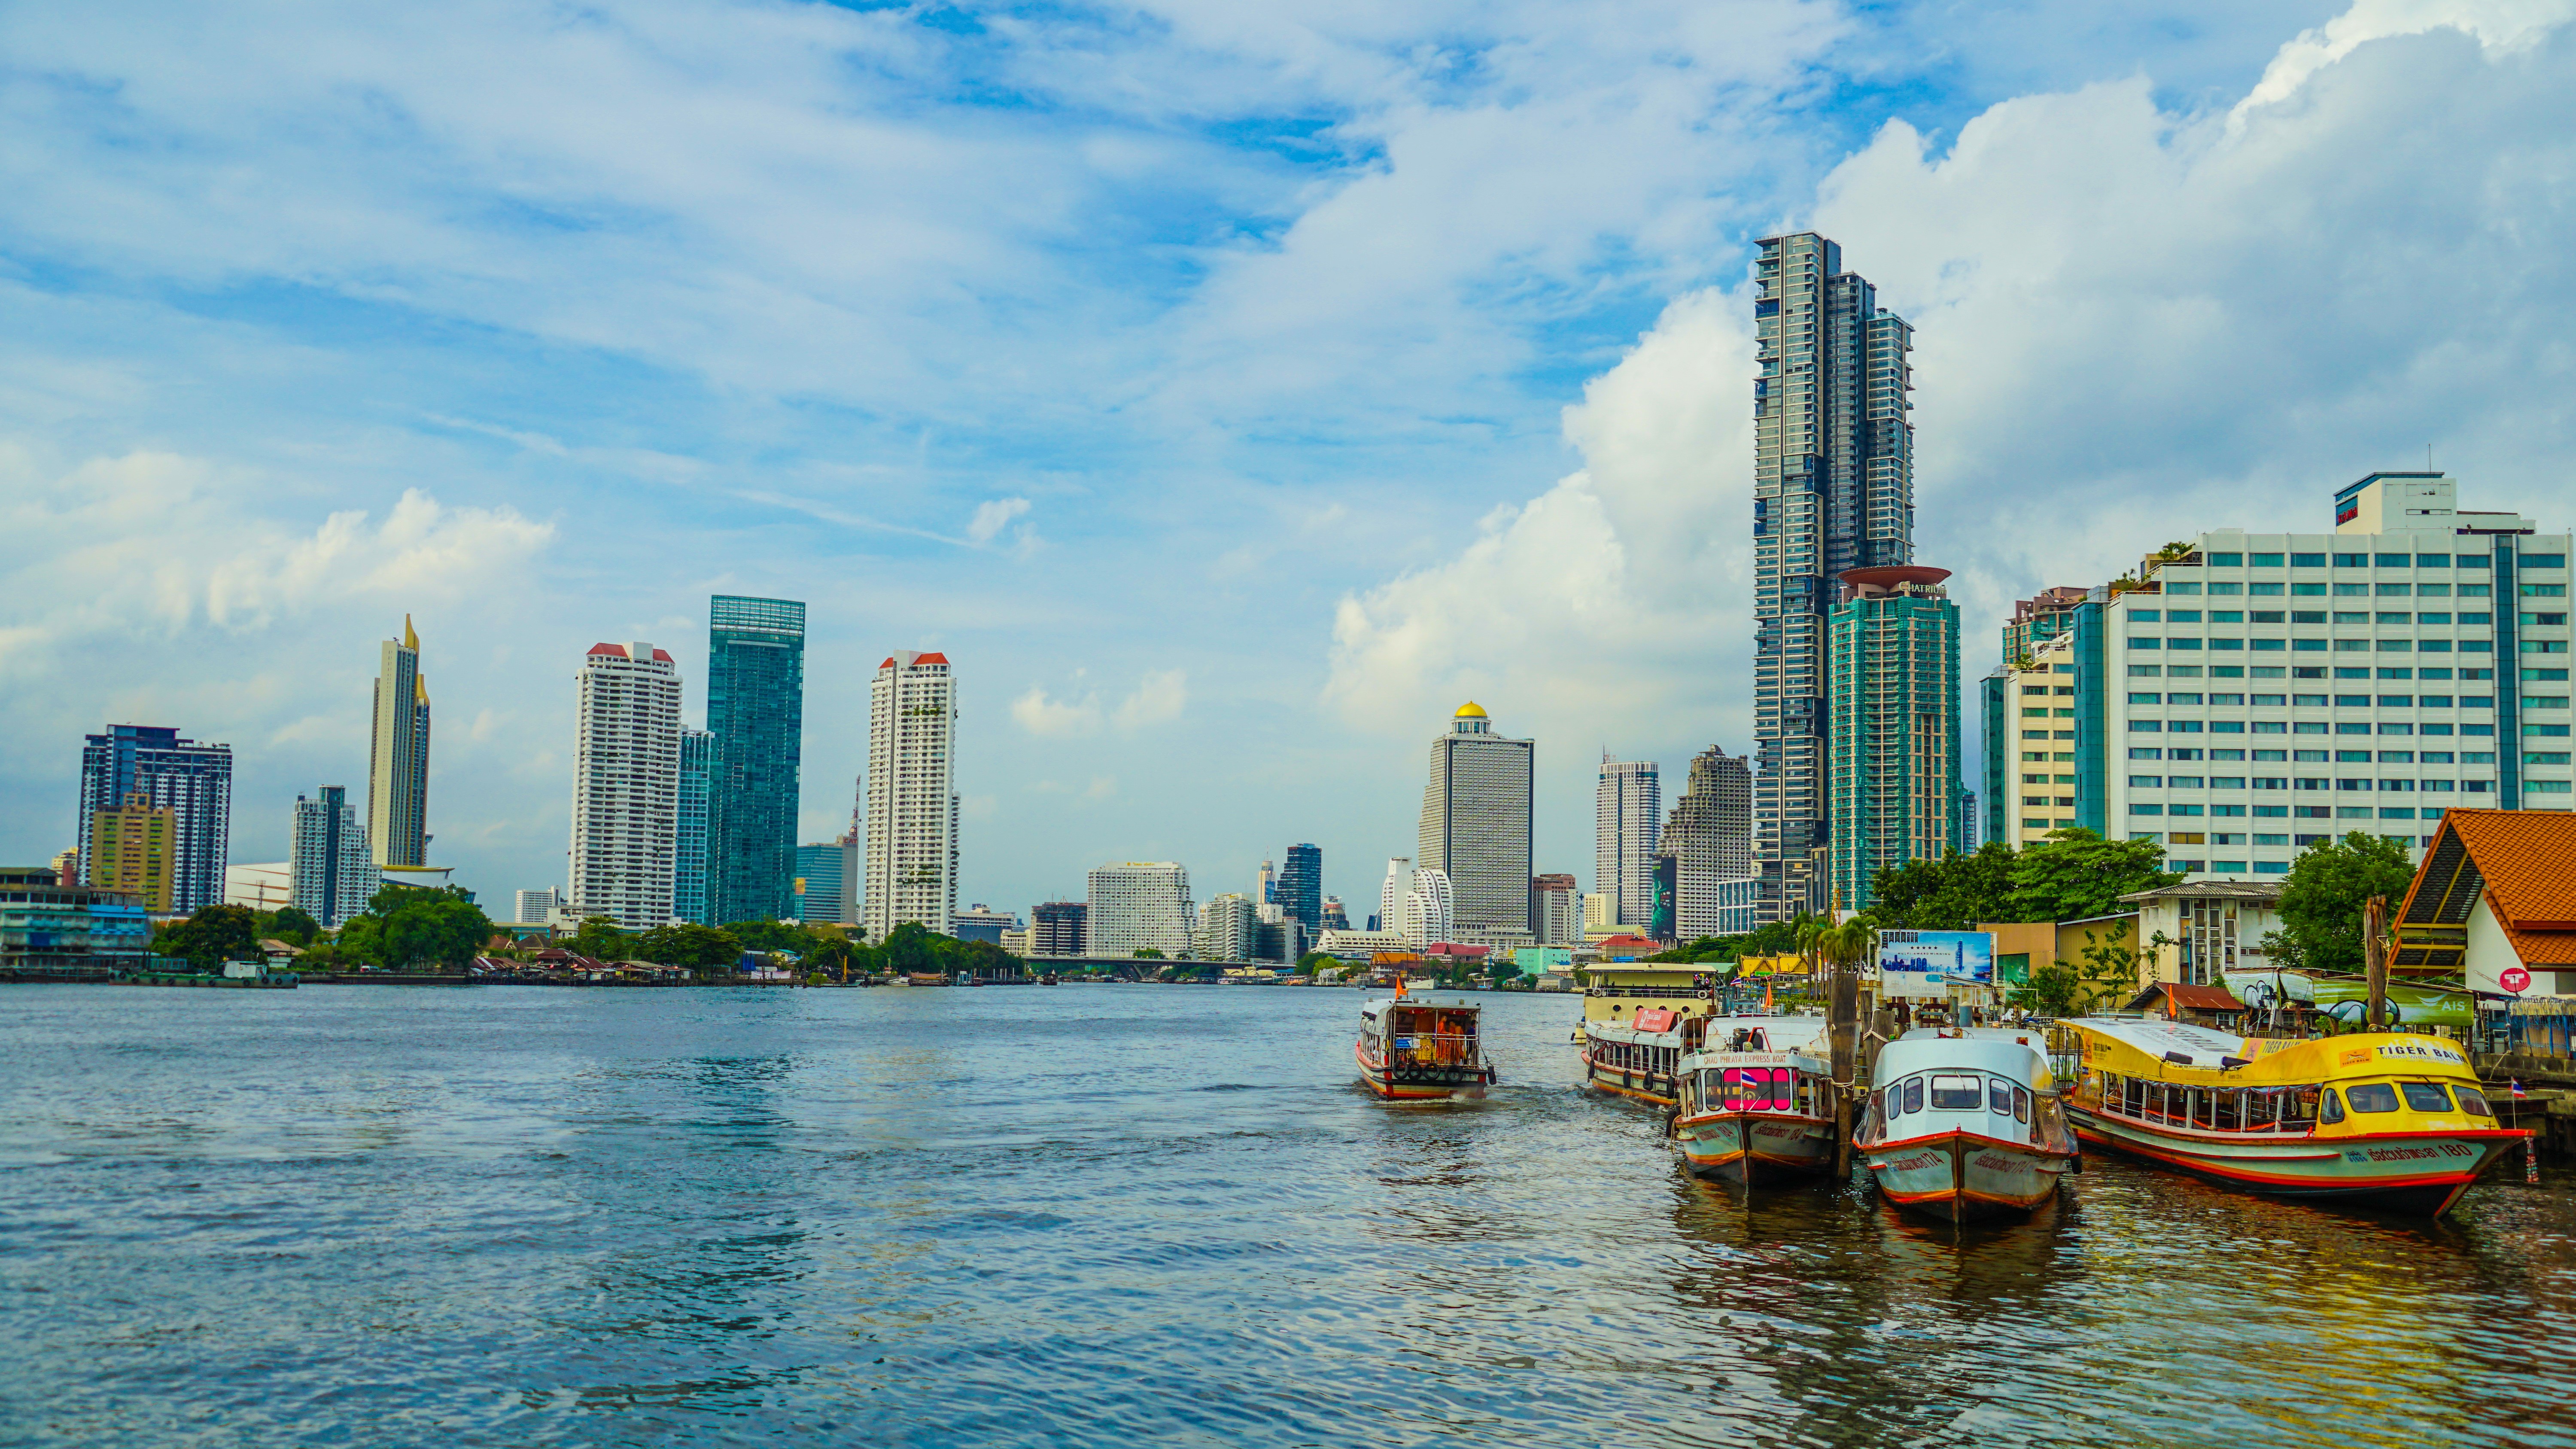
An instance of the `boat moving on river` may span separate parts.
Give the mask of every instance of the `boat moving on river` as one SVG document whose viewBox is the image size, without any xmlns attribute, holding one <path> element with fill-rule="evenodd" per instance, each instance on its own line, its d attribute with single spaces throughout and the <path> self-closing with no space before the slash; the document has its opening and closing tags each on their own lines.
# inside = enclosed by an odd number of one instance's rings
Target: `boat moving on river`
<svg viewBox="0 0 2576 1449">
<path fill-rule="evenodd" d="M 1400 991 L 1395 997 L 1363 1003 L 1361 1028 L 1354 1049 L 1362 1081 L 1380 1097 L 1404 1102 L 1479 1098 L 1497 1079 L 1497 1072 L 1484 1055 L 1479 1032 L 1480 1009 L 1473 1005 L 1413 998 Z"/>
<path fill-rule="evenodd" d="M 2026 1214 L 2055 1196 L 2061 1176 L 2080 1169 L 2080 1146 L 2062 1111 L 2046 1056 L 2034 1033 L 2000 1029 L 1920 1028 L 1882 1047 L 1872 1074 L 1876 1083 L 1853 1142 L 1884 1196 L 1901 1207 L 1957 1223 Z"/>
<path fill-rule="evenodd" d="M 2446 1214 L 2479 1175 L 2533 1133 L 2499 1125 L 2466 1056 L 2456 1044 L 2436 1037 L 2384 1032 L 2300 1040 L 2245 1038 L 2184 1023 L 2153 1019 L 2085 1018 L 2063 1022 L 2082 1042 L 2082 1072 L 2069 1111 L 2083 1141 L 2181 1169 L 2239 1190 L 2432 1216 Z"/>
<path fill-rule="evenodd" d="M 1702 1050 L 1682 1054 L 1678 1064 L 1678 1103 L 1667 1128 L 1690 1171 L 1699 1176 L 1756 1186 L 1829 1173 L 1837 1143 L 1830 1066 L 1822 1054 L 1823 1018 L 1764 1018 L 1758 1026 L 1720 1018 Z"/>
</svg>

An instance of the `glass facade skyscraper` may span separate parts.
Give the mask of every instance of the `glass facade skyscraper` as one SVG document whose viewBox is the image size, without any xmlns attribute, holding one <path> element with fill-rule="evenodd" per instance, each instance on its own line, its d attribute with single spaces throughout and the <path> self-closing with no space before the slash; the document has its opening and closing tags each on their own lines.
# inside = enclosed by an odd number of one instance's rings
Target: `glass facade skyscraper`
<svg viewBox="0 0 2576 1449">
<path fill-rule="evenodd" d="M 1878 307 L 1871 283 L 1843 270 L 1839 245 L 1812 232 L 1763 239 L 1758 262 L 1755 513 L 1756 628 L 1754 700 L 1756 750 L 1755 849 L 1767 920 L 1827 907 L 1822 869 L 1829 832 L 1827 783 L 1837 768 L 1827 743 L 1831 659 L 1826 627 L 1844 570 L 1907 563 L 1912 559 L 1912 430 L 1909 413 L 1911 327 Z"/>
<path fill-rule="evenodd" d="M 676 919 L 698 924 L 712 924 L 708 885 L 710 791 L 716 760 L 715 737 L 711 731 L 683 729 L 680 733 L 677 813 L 676 817 L 673 914 Z"/>
<path fill-rule="evenodd" d="M 1911 564 L 1847 570 L 1841 577 L 1841 597 L 1830 619 L 1832 684 L 1829 719 L 1831 891 L 1834 903 L 1847 911 L 1872 906 L 1876 872 L 1918 860 L 1936 860 L 1959 847 L 1963 839 L 1959 701 L 1959 614 L 1941 586 L 1949 571 Z"/>
<path fill-rule="evenodd" d="M 1276 902 L 1287 915 L 1303 923 L 1311 939 L 1325 929 L 1321 881 L 1321 850 L 1310 842 L 1289 846 L 1276 883 Z"/>
<path fill-rule="evenodd" d="M 182 738 L 174 728 L 116 725 L 103 734 L 85 736 L 79 810 L 82 881 L 96 879 L 92 824 L 99 812 L 125 809 L 130 797 L 141 794 L 151 807 L 169 809 L 175 816 L 175 847 L 171 864 L 171 911 L 184 915 L 223 901 L 232 761 L 228 744 L 201 744 Z"/>
<path fill-rule="evenodd" d="M 707 724 L 715 739 L 715 763 L 710 788 L 708 873 L 711 923 L 782 919 L 791 915 L 801 774 L 801 734 L 805 606 L 802 602 L 737 596 L 715 596 L 711 599 Z"/>
</svg>

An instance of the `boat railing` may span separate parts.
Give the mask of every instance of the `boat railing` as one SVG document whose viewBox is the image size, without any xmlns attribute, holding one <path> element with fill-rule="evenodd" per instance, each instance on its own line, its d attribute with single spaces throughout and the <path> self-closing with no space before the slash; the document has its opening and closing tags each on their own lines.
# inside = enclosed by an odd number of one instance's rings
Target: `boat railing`
<svg viewBox="0 0 2576 1449">
<path fill-rule="evenodd" d="M 1401 1033 L 1393 1038 L 1389 1047 L 1390 1059 L 1417 1064 L 1472 1065 L 1480 1059 L 1478 1038 L 1472 1034 Z"/>
<path fill-rule="evenodd" d="M 1629 987 L 1596 985 L 1585 989 L 1584 995 L 1592 997 L 1644 999 L 1692 999 L 1705 1000 L 1709 994 L 1708 989 L 1683 986 L 1639 986 Z"/>
</svg>

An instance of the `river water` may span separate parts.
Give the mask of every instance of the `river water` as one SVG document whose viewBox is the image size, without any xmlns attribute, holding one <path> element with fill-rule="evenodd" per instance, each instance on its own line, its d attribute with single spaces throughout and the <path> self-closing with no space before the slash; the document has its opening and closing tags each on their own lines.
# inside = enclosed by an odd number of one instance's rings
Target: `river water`
<svg viewBox="0 0 2576 1449">
<path fill-rule="evenodd" d="M 1582 1095 L 1567 1039 L 1574 997 L 1486 997 L 1504 1085 L 1478 1106 L 1386 1107 L 1351 1084 L 1357 992 L 1146 987 L 878 991 L 313 988 L 288 993 L 17 986 L 0 997 L 0 1443 L 40 1445 L 1775 1445 L 2576 1445 L 2576 1194 L 2565 1179 L 2482 1183 L 2441 1226 L 2247 1200 L 2098 1157 L 2059 1206 L 2026 1225 L 1962 1233 L 1906 1220 L 1856 1186 L 1739 1194 L 1680 1174 L 1646 1110 Z"/>
</svg>

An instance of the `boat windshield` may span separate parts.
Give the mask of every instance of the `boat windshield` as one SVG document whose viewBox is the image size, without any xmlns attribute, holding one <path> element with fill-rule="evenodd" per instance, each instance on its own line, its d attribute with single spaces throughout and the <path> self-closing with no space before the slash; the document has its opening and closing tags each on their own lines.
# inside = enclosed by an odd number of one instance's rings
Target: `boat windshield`
<svg viewBox="0 0 2576 1449">
<path fill-rule="evenodd" d="M 2461 1109 L 2471 1116 L 2492 1117 L 2493 1112 L 2481 1089 L 2464 1085 L 2455 1085 L 2454 1090 L 2458 1098 Z"/>
<path fill-rule="evenodd" d="M 1975 1110 L 1979 1105 L 1982 1092 L 1982 1083 L 1976 1075 L 1955 1075 L 1941 1074 L 1931 1078 L 1931 1106 L 1935 1109 L 1962 1110 Z"/>
<path fill-rule="evenodd" d="M 1990 1109 L 1995 1113 L 2008 1115 L 2012 1112 L 2013 1088 L 2007 1080 L 1998 1077 L 1990 1079 L 1988 1088 Z"/>
<path fill-rule="evenodd" d="M 2448 1113 L 2454 1110 L 2448 1094 L 2441 1084 L 2432 1082 L 2405 1082 L 2401 1087 L 2408 1108 L 2419 1113 Z"/>
<path fill-rule="evenodd" d="M 1907 1080 L 1903 1087 L 1904 1102 L 1902 1112 L 1908 1114 L 1924 1110 L 1924 1079 L 1918 1076 Z"/>
<path fill-rule="evenodd" d="M 2337 1092 L 2332 1088 L 2327 1088 L 2322 1091 L 2320 1099 L 2320 1121 L 2327 1124 L 2341 1123 L 2346 1116 Z"/>
<path fill-rule="evenodd" d="M 2398 1095 L 2396 1089 L 2389 1083 L 2363 1083 L 2349 1086 L 2344 1090 L 2351 1110 L 2362 1113 L 2383 1113 L 2396 1111 L 2398 1107 Z"/>
</svg>

